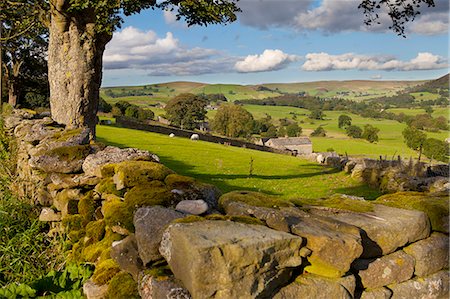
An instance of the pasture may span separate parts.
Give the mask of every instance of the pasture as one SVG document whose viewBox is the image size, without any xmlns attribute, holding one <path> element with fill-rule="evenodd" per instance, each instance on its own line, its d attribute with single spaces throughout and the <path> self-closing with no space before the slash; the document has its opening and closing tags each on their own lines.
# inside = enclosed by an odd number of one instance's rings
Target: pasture
<svg viewBox="0 0 450 299">
<path fill-rule="evenodd" d="M 292 198 L 317 198 L 326 197 L 335 193 L 340 193 L 361 196 L 369 199 L 373 199 L 380 195 L 379 191 L 372 189 L 353 180 L 349 175 L 321 165 L 291 156 L 269 153 L 199 141 L 193 141 L 183 138 L 172 138 L 159 134 L 109 126 L 97 126 L 97 132 L 98 140 L 106 144 L 122 147 L 134 147 L 147 150 L 158 155 L 164 164 L 178 173 L 196 178 L 202 181 L 216 185 L 224 192 L 235 190 L 246 190 L 257 191 L 280 196 L 287 199 Z M 253 158 L 253 175 L 250 177 L 250 162 Z"/>
</svg>

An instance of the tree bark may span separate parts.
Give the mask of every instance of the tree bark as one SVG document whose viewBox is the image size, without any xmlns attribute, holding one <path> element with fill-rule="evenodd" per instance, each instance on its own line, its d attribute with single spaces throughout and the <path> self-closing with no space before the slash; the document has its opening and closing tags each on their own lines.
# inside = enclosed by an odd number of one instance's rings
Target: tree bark
<svg viewBox="0 0 450 299">
<path fill-rule="evenodd" d="M 95 15 L 93 11 L 86 10 L 81 13 L 72 14 L 66 11 L 69 5 L 69 0 L 51 0 L 51 9 L 50 39 L 48 53 L 48 73 L 50 88 L 50 103 L 52 118 L 59 123 L 64 124 L 69 128 L 88 127 L 91 131 L 91 138 L 95 138 L 95 126 L 97 122 L 97 114 L 99 95 L 99 89 L 101 85 L 102 73 L 102 57 L 106 44 L 112 38 L 110 34 L 98 33 L 95 27 Z"/>
<path fill-rule="evenodd" d="M 18 94 L 19 90 L 14 81 L 11 81 L 8 87 L 8 104 L 12 106 L 12 107 L 16 107 L 18 103 L 19 94 L 18 96 Z"/>
</svg>

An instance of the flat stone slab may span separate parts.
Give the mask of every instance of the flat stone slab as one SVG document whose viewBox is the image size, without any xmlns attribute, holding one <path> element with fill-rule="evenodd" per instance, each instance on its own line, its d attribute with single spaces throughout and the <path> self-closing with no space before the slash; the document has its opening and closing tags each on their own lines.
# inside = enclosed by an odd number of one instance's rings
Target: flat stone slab
<svg viewBox="0 0 450 299">
<path fill-rule="evenodd" d="M 354 268 L 359 271 L 358 275 L 361 279 L 361 283 L 365 288 L 374 289 L 389 285 L 389 284 L 402 282 L 412 278 L 414 271 L 414 258 L 402 251 L 397 251 L 397 252 L 384 256 L 375 260 L 356 260 L 354 264 Z"/>
<path fill-rule="evenodd" d="M 361 295 L 361 299 L 390 299 L 392 295 L 392 291 L 390 289 L 383 287 L 381 288 L 369 290 L 365 290 Z"/>
<path fill-rule="evenodd" d="M 139 255 L 144 265 L 152 261 L 163 259 L 159 251 L 160 242 L 161 242 L 164 230 L 168 224 L 170 224 L 173 220 L 184 217 L 184 214 L 170 209 L 159 206 L 154 206 L 152 207 L 144 207 L 140 208 L 135 212 L 134 217 L 135 236 L 137 243 Z"/>
<path fill-rule="evenodd" d="M 190 299 L 192 298 L 189 293 L 173 276 L 171 277 L 160 278 L 151 276 L 152 275 L 141 274 L 138 283 L 138 288 L 139 294 L 142 299 Z"/>
<path fill-rule="evenodd" d="M 437 299 L 449 299 L 449 274 L 448 270 L 444 270 L 423 278 L 418 278 L 394 285 L 388 286 L 393 292 L 391 299 L 418 298 Z"/>
<path fill-rule="evenodd" d="M 194 215 L 199 215 L 203 214 L 207 212 L 209 208 L 207 203 L 203 200 L 185 200 L 181 201 L 177 204 L 175 209 L 178 211 Z"/>
<path fill-rule="evenodd" d="M 297 278 L 294 282 L 280 289 L 280 290 L 272 299 L 283 299 L 306 298 L 322 299 L 341 298 L 346 298 L 350 299 L 353 298 L 356 286 L 356 278 L 352 275 L 337 279 L 331 279 L 312 274 L 303 274 Z"/>
<path fill-rule="evenodd" d="M 430 223 L 427 215 L 420 211 L 400 209 L 381 205 L 374 205 L 373 212 L 359 213 L 336 209 L 313 207 L 309 208 L 310 213 L 326 216 L 358 227 L 363 230 L 362 236 L 363 252 L 361 258 L 371 258 L 389 254 L 409 243 L 424 239 L 430 235 Z"/>
<path fill-rule="evenodd" d="M 292 269 L 301 264 L 300 249 L 302 245 L 302 238 L 286 233 L 273 230 L 264 226 L 243 224 L 229 221 L 201 221 L 190 223 L 179 223 L 170 225 L 164 234 L 161 244 L 160 251 L 168 263 L 173 273 L 189 291 L 193 298 L 243 298 L 268 297 L 277 286 L 289 279 Z"/>
<path fill-rule="evenodd" d="M 415 260 L 415 270 L 414 274 L 418 276 L 423 277 L 436 272 L 449 266 L 449 237 L 440 233 L 434 233 L 428 238 L 414 243 L 403 249 L 408 254 L 412 256 Z"/>
</svg>

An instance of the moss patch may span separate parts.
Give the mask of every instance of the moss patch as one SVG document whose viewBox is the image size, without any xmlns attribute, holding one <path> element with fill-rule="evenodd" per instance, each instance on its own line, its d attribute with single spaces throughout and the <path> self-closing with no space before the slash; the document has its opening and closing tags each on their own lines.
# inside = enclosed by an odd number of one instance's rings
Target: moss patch
<svg viewBox="0 0 450 299">
<path fill-rule="evenodd" d="M 169 278 L 169 277 L 173 275 L 172 271 L 171 271 L 169 266 L 165 262 L 162 264 L 155 265 L 148 269 L 144 270 L 144 274 L 149 276 L 153 277 L 158 280 L 165 280 Z"/>
<path fill-rule="evenodd" d="M 88 145 L 77 145 L 73 146 L 68 146 L 58 147 L 50 150 L 45 153 L 47 155 L 51 157 L 57 157 L 62 160 L 67 161 L 81 160 L 82 159 L 88 156 L 90 152 L 90 146 Z"/>
<path fill-rule="evenodd" d="M 107 177 L 101 180 L 99 184 L 96 185 L 95 189 L 98 193 L 103 194 L 103 193 L 112 194 L 116 195 L 122 198 L 125 192 L 124 190 L 120 190 L 120 191 L 116 189 L 116 186 L 112 178 L 113 173 L 110 177 Z"/>
<path fill-rule="evenodd" d="M 62 142 L 69 140 L 69 139 L 81 134 L 83 130 L 82 128 L 77 128 L 79 129 L 71 129 L 62 131 L 54 136 L 55 141 Z"/>
<path fill-rule="evenodd" d="M 116 164 L 115 169 L 114 181 L 115 181 L 117 189 L 121 189 L 125 187 L 132 187 L 147 183 L 156 180 L 164 181 L 167 176 L 174 173 L 173 171 L 163 165 L 159 163 L 143 161 L 127 161 Z"/>
<path fill-rule="evenodd" d="M 393 207 L 414 210 L 418 210 L 426 213 L 430 219 L 432 230 L 447 233 L 449 232 L 448 224 L 449 208 L 449 200 L 448 196 L 434 196 L 429 194 L 418 192 L 399 192 L 397 193 L 384 195 L 376 199 L 374 203 L 381 204 Z"/>
<path fill-rule="evenodd" d="M 333 278 L 337 278 L 342 277 L 345 273 L 325 263 L 319 259 L 318 259 L 313 256 L 308 257 L 308 259 L 310 263 L 310 265 L 306 266 L 304 270 L 309 273 L 311 273 L 326 277 Z"/>
<path fill-rule="evenodd" d="M 153 205 L 169 206 L 173 200 L 173 195 L 170 190 L 166 188 L 164 184 L 158 181 L 152 181 L 152 182 L 137 186 L 133 187 L 131 190 L 126 193 L 124 198 L 127 205 L 131 208 L 136 209 L 143 206 L 155 206 Z"/>
<path fill-rule="evenodd" d="M 298 199 L 290 200 L 297 206 L 306 206 L 304 205 L 319 206 L 345 210 L 357 212 L 369 212 L 373 211 L 373 203 L 363 200 L 353 199 L 340 195 L 335 195 L 331 197 L 326 199 Z"/>
<path fill-rule="evenodd" d="M 86 237 L 87 237 L 93 240 L 91 241 L 97 242 L 101 240 L 105 235 L 105 222 L 102 218 L 102 220 L 92 221 L 87 224 L 85 229 L 86 231 Z"/>
<path fill-rule="evenodd" d="M 105 164 L 107 165 L 103 165 L 100 169 L 101 176 L 104 178 L 113 177 L 115 173 L 115 164 Z"/>
<path fill-rule="evenodd" d="M 181 218 L 176 219 L 171 223 L 190 223 L 208 220 L 217 221 L 228 221 L 237 222 L 245 224 L 261 225 L 265 225 L 265 223 L 259 219 L 253 217 L 247 216 L 233 216 L 217 214 L 211 214 L 213 215 L 208 215 L 204 217 L 199 216 L 195 215 L 191 215 Z"/>
<path fill-rule="evenodd" d="M 79 200 L 78 205 L 78 211 L 79 213 L 82 217 L 84 221 L 84 225 L 91 221 L 95 212 L 95 202 L 93 198 L 93 192 L 89 192 L 86 194 Z"/>
<path fill-rule="evenodd" d="M 93 244 L 87 246 L 82 249 L 81 253 L 81 257 L 82 261 L 94 263 L 98 260 L 105 260 L 110 258 L 109 255 L 111 248 L 113 242 L 121 240 L 123 238 L 120 234 L 115 233 L 108 229 L 105 234 L 104 238 L 100 241 Z"/>
<path fill-rule="evenodd" d="M 116 225 L 125 228 L 130 232 L 134 232 L 133 216 L 135 209 L 131 207 L 124 202 L 117 198 L 111 198 L 103 202 L 103 207 L 102 209 L 104 217 L 105 222 L 109 227 L 116 226 Z"/>
<path fill-rule="evenodd" d="M 166 177 L 164 181 L 166 185 L 170 187 L 170 188 L 183 189 L 191 187 L 196 181 L 196 180 L 190 177 L 188 177 L 176 174 L 171 174 Z"/>
<path fill-rule="evenodd" d="M 113 277 L 110 281 L 107 292 L 106 297 L 108 299 L 123 299 L 127 298 L 132 299 L 136 299 L 140 298 L 138 291 L 138 285 L 133 279 L 131 275 L 125 272 L 120 272 Z"/>
<path fill-rule="evenodd" d="M 65 216 L 62 220 L 62 223 L 66 230 L 70 232 L 70 231 L 74 231 L 83 229 L 84 227 L 84 220 L 82 216 L 78 214 L 74 215 L 69 215 Z"/>
<path fill-rule="evenodd" d="M 117 263 L 112 259 L 108 259 L 98 263 L 96 266 L 92 279 L 95 283 L 99 285 L 103 285 L 109 282 L 116 274 L 120 272 L 120 269 Z"/>
<path fill-rule="evenodd" d="M 190 215 L 185 217 L 176 219 L 171 222 L 174 223 L 191 223 L 196 222 L 203 221 L 207 220 L 203 217 L 194 215 Z"/>
<path fill-rule="evenodd" d="M 234 191 L 222 195 L 219 199 L 219 205 L 222 209 L 226 204 L 230 202 L 234 202 L 238 201 L 252 206 L 272 208 L 287 207 L 291 207 L 295 205 L 290 202 L 277 197 L 261 193 L 248 191 Z"/>
</svg>

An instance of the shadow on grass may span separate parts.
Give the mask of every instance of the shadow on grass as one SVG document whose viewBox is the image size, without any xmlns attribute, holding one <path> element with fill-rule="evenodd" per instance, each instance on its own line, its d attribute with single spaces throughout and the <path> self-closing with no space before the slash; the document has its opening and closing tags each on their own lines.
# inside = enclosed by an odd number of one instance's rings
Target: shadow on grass
<svg viewBox="0 0 450 299">
<path fill-rule="evenodd" d="M 195 166 L 184 161 L 175 159 L 171 156 L 166 156 L 163 154 L 157 154 L 164 165 L 182 175 L 193 177 L 203 182 L 215 185 L 223 192 L 237 191 L 241 190 L 261 192 L 271 195 L 281 195 L 269 189 L 269 185 L 267 188 L 259 188 L 247 186 L 236 186 L 229 183 L 233 180 L 251 179 L 268 180 L 279 180 L 300 179 L 318 177 L 329 174 L 339 173 L 340 171 L 337 169 L 320 165 L 313 163 L 308 163 L 301 166 L 302 173 L 286 175 L 264 175 L 254 174 L 250 176 L 246 174 L 216 174 L 200 173 L 196 171 Z M 367 199 L 371 200 L 375 199 L 381 195 L 379 191 L 364 185 L 340 188 L 333 189 L 334 192 L 339 193 L 356 196 L 361 196 Z M 108 145 L 124 148 L 129 147 L 127 145 L 110 141 L 99 136 L 98 141 Z M 308 171 L 305 173 L 305 169 Z"/>
</svg>

